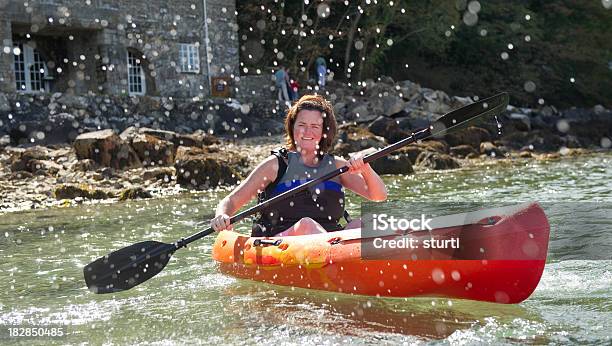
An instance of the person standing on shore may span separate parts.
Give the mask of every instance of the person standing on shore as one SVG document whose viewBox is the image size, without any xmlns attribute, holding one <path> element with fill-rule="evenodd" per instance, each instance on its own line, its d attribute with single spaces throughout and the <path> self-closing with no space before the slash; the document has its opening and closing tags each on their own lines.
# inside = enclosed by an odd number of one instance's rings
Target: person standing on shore
<svg viewBox="0 0 612 346">
<path fill-rule="evenodd" d="M 297 101 L 299 97 L 299 84 L 297 80 L 291 79 L 290 84 L 291 100 L 293 101 Z"/>
<path fill-rule="evenodd" d="M 327 73 L 327 69 L 325 59 L 322 57 L 318 57 L 315 62 L 315 67 L 317 76 L 318 84 L 321 89 L 325 88 L 326 77 Z"/>
<path fill-rule="evenodd" d="M 290 102 L 291 100 L 288 93 L 288 82 L 289 84 L 288 70 L 282 65 L 275 73 L 276 86 L 278 90 L 278 99 L 281 103 Z"/>
</svg>

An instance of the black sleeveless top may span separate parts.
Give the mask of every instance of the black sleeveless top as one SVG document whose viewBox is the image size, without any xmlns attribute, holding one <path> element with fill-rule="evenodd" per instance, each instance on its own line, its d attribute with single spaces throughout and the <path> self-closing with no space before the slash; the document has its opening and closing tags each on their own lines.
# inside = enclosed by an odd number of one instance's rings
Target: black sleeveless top
<svg viewBox="0 0 612 346">
<path fill-rule="evenodd" d="M 315 220 L 328 231 L 335 231 L 340 229 L 339 220 L 344 216 L 344 193 L 339 176 L 319 184 L 312 188 L 262 210 L 260 217 L 253 226 L 252 236 L 273 236 L 289 228 L 304 217 L 309 217 Z M 323 155 L 317 167 L 306 166 L 297 152 L 285 152 L 287 157 L 282 158 L 282 152 L 273 152 L 279 159 L 279 177 L 267 187 L 265 191 L 259 196 L 259 203 L 324 175 L 336 169 L 334 157 L 328 154 Z M 286 167 L 284 174 L 281 170 Z"/>
</svg>

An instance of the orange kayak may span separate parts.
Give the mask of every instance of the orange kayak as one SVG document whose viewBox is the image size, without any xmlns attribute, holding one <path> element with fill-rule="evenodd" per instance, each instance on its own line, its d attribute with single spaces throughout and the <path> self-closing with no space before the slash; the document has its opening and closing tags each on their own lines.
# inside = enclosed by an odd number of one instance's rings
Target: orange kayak
<svg viewBox="0 0 612 346">
<path fill-rule="evenodd" d="M 406 232 L 399 229 L 382 236 L 365 236 L 358 227 L 324 234 L 266 238 L 245 236 L 231 231 L 220 232 L 213 247 L 213 258 L 218 262 L 221 271 L 232 276 L 280 285 L 372 296 L 407 297 L 425 296 L 454 298 L 503 303 L 517 303 L 527 299 L 535 289 L 542 275 L 548 250 L 549 223 L 541 207 L 536 202 L 438 217 L 431 220 L 432 230 Z M 365 255 L 374 245 L 380 246 L 386 240 L 386 244 L 407 244 L 411 241 L 422 245 L 413 247 L 377 249 L 375 259 Z M 444 244 L 435 248 L 422 246 L 427 242 Z"/>
</svg>

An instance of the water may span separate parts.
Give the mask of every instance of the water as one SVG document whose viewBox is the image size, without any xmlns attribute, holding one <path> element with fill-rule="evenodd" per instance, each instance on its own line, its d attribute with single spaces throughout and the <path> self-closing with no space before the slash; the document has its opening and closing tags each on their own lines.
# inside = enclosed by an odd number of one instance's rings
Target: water
<svg viewBox="0 0 612 346">
<path fill-rule="evenodd" d="M 426 172 L 411 176 L 385 176 L 391 198 L 418 203 L 423 200 L 516 202 L 534 200 L 544 202 L 551 222 L 551 238 L 549 258 L 542 280 L 532 297 L 517 306 L 457 300 L 422 298 L 396 299 L 355 296 L 277 286 L 232 278 L 219 273 L 211 256 L 212 237 L 207 237 L 176 253 L 164 271 L 143 285 L 119 294 L 94 295 L 83 286 L 82 267 L 94 259 L 118 248 L 147 239 L 171 242 L 200 230 L 202 220 L 210 217 L 218 200 L 228 192 L 222 190 L 163 199 L 4 214 L 0 219 L 0 325 L 65 324 L 69 335 L 61 339 L 0 339 L 0 343 L 42 344 L 57 343 L 127 344 L 214 343 L 250 344 L 275 342 L 301 344 L 408 342 L 468 344 L 581 343 L 610 344 L 612 313 L 612 273 L 610 269 L 611 225 L 592 215 L 612 215 L 612 154 L 599 155 L 547 162 L 521 161 L 494 165 L 488 164 L 454 171 Z M 360 199 L 352 196 L 347 204 L 353 215 L 358 214 Z M 248 226 L 243 223 L 238 229 L 246 231 Z M 591 231 L 596 223 L 600 230 Z"/>
</svg>

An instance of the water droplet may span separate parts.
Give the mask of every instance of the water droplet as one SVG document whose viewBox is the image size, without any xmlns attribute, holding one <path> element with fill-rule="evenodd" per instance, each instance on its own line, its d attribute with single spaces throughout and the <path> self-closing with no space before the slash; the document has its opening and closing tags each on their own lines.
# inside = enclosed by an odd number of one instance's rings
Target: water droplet
<svg viewBox="0 0 612 346">
<path fill-rule="evenodd" d="M 463 21 L 466 25 L 470 26 L 474 26 L 478 21 L 478 15 L 469 11 L 468 11 L 464 13 L 463 17 Z"/>
<path fill-rule="evenodd" d="M 568 121 L 564 119 L 562 119 L 558 121 L 556 125 L 558 130 L 563 133 L 567 133 L 569 131 L 570 127 L 570 125 Z"/>
</svg>

